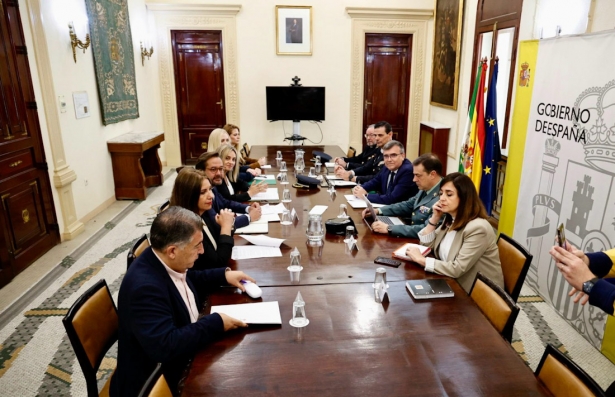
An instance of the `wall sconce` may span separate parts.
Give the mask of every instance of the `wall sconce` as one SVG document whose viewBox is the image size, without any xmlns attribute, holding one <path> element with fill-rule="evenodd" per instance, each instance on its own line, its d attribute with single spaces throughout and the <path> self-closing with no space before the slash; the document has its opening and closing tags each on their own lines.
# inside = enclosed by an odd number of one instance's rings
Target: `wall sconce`
<svg viewBox="0 0 615 397">
<path fill-rule="evenodd" d="M 150 45 L 150 47 L 149 51 L 145 48 L 143 46 L 143 42 L 140 42 L 141 53 L 142 61 L 142 66 L 144 66 L 144 60 L 146 56 L 148 59 L 149 60 L 154 51 L 153 48 L 154 47 Z"/>
<path fill-rule="evenodd" d="M 69 32 L 73 54 L 74 61 L 76 64 L 76 47 L 83 49 L 83 53 L 89 47 L 90 43 L 90 36 L 86 32 L 85 42 L 83 42 L 77 38 L 74 30 L 74 26 L 72 22 L 68 24 L 69 28 Z"/>
</svg>

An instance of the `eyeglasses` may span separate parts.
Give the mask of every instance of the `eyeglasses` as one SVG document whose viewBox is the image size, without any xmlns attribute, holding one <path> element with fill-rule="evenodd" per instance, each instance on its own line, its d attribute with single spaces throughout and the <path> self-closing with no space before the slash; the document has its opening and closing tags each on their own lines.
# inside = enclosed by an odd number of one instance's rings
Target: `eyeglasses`
<svg viewBox="0 0 615 397">
<path fill-rule="evenodd" d="M 401 153 L 393 153 L 391 154 L 387 154 L 383 155 L 383 157 L 385 160 L 392 159 L 390 160 L 395 160 L 397 157 L 401 155 Z"/>
<path fill-rule="evenodd" d="M 215 168 L 211 167 L 213 168 L 208 168 L 207 170 L 212 173 L 224 172 L 224 167 Z"/>
</svg>

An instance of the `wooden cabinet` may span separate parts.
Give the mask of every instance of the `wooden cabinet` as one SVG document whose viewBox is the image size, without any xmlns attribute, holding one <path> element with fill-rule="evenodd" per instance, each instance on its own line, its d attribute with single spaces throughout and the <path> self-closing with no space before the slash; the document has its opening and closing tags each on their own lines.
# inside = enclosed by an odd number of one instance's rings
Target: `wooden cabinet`
<svg viewBox="0 0 615 397">
<path fill-rule="evenodd" d="M 17 1 L 0 0 L 0 198 L 0 287 L 4 286 L 16 275 L 60 241 L 57 221 L 53 204 L 47 165 L 43 149 L 35 99 L 28 63 L 28 52 L 25 45 Z"/>
<path fill-rule="evenodd" d="M 420 123 L 419 155 L 426 153 L 432 153 L 438 156 L 443 166 L 443 173 L 447 173 L 447 154 L 449 139 L 450 128 L 440 123 L 429 121 L 424 121 Z"/>
<path fill-rule="evenodd" d="M 159 186 L 163 184 L 162 167 L 157 151 L 165 135 L 161 132 L 151 133 L 129 133 L 121 135 L 107 142 L 109 152 L 111 153 L 116 199 L 132 199 L 145 200 L 148 187 Z"/>
</svg>

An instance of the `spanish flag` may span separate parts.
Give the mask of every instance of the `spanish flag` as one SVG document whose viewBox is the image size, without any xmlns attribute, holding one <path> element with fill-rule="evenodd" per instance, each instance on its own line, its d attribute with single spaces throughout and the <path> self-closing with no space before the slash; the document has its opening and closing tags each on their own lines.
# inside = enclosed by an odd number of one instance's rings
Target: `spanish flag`
<svg viewBox="0 0 615 397">
<path fill-rule="evenodd" d="M 469 106 L 468 117 L 465 130 L 466 132 L 460 152 L 459 172 L 467 175 L 471 175 L 471 158 L 472 154 L 470 148 L 470 136 L 474 114 L 475 105 L 479 80 L 482 68 L 482 62 L 477 70 L 474 87 Z"/>
<path fill-rule="evenodd" d="M 487 67 L 486 61 L 483 61 L 479 67 L 480 77 L 476 79 L 474 90 L 468 115 L 467 132 L 462 149 L 463 155 L 463 172 L 472 179 L 478 193 L 479 192 L 482 173 L 482 156 L 485 136 L 484 115 L 484 96 L 485 78 Z"/>
</svg>

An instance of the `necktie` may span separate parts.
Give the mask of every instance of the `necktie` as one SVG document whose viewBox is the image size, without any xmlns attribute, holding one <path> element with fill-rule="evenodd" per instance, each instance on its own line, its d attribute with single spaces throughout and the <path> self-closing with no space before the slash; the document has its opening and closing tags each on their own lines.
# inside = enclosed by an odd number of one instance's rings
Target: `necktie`
<svg viewBox="0 0 615 397">
<path fill-rule="evenodd" d="M 396 171 L 394 171 L 390 173 L 387 185 L 387 193 L 389 193 L 392 189 Z"/>
</svg>

